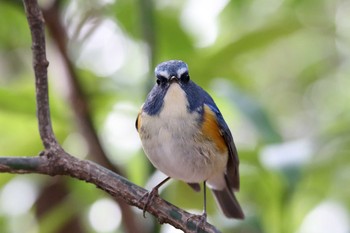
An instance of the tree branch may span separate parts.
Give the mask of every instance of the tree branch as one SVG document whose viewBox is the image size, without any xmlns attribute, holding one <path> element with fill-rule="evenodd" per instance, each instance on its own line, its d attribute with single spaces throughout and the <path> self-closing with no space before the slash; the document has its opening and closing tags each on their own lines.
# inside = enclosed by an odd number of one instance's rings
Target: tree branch
<svg viewBox="0 0 350 233">
<path fill-rule="evenodd" d="M 59 12 L 60 2 L 56 1 L 51 7 L 42 10 L 46 23 L 48 29 L 63 61 L 67 75 L 69 99 L 71 104 L 71 108 L 75 116 L 75 119 L 78 124 L 80 130 L 87 143 L 89 150 L 89 156 L 94 161 L 108 169 L 121 175 L 123 175 L 122 170 L 118 167 L 112 164 L 105 153 L 98 137 L 92 121 L 91 112 L 84 92 L 79 81 L 78 75 L 67 53 L 67 44 L 68 40 L 66 30 L 62 24 Z M 135 217 L 137 214 L 130 210 L 132 208 L 119 198 L 115 200 L 121 208 L 123 225 L 126 232 L 133 233 L 142 231 L 147 232 L 145 226 L 138 224 Z"/>
<path fill-rule="evenodd" d="M 53 154 L 47 154 L 43 156 L 31 157 L 0 157 L 0 172 L 5 172 L 18 174 L 35 173 L 43 174 L 52 176 L 59 175 L 65 175 L 94 184 L 99 188 L 110 194 L 111 196 L 121 198 L 130 205 L 143 209 L 146 199 L 141 197 L 147 194 L 146 190 L 132 183 L 126 179 L 97 164 L 90 161 L 80 160 L 70 155 L 61 149 Z M 201 225 L 199 220 L 193 217 L 193 215 L 165 201 L 158 196 L 155 196 L 151 204 L 146 210 L 155 216 L 160 223 L 168 223 L 186 232 L 196 232 L 219 233 L 217 229 L 208 223 Z M 191 219 L 190 222 L 186 220 Z"/>
<path fill-rule="evenodd" d="M 46 58 L 45 37 L 44 25 L 44 21 L 42 13 L 40 9 L 37 5 L 36 0 L 24 0 L 25 10 L 31 33 L 32 39 L 33 63 L 35 74 L 36 95 L 37 109 L 37 113 L 40 136 L 46 150 L 47 149 L 59 146 L 53 132 L 52 127 L 50 115 L 49 101 L 48 94 L 48 87 L 47 68 L 49 64 Z"/>
<path fill-rule="evenodd" d="M 35 75 L 37 110 L 40 135 L 46 150 L 40 156 L 32 157 L 0 157 L 0 172 L 4 172 L 18 174 L 35 173 L 53 176 L 58 175 L 63 175 L 68 176 L 91 183 L 108 193 L 115 198 L 120 198 L 130 205 L 143 209 L 147 198 L 141 198 L 147 194 L 146 190 L 132 183 L 126 179 L 99 165 L 87 160 L 80 160 L 66 153 L 58 143 L 54 135 L 51 124 L 48 96 L 48 87 L 47 72 L 48 62 L 46 58 L 44 30 L 44 21 L 37 0 L 24 0 L 27 17 L 29 25 L 32 35 L 33 63 Z M 154 196 L 151 205 L 148 206 L 147 211 L 155 216 L 160 223 L 168 223 L 186 232 L 199 232 L 218 233 L 217 229 L 208 223 L 200 224 L 200 220 L 193 215 L 165 201 L 158 196 Z"/>
</svg>

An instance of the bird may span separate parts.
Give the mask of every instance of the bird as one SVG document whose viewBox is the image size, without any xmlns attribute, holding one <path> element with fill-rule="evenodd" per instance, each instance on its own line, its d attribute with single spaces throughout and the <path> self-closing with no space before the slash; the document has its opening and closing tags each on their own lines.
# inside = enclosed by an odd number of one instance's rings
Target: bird
<svg viewBox="0 0 350 233">
<path fill-rule="evenodd" d="M 170 179 L 180 180 L 187 183 L 196 191 L 200 191 L 200 183 L 203 183 L 204 195 L 204 210 L 202 215 L 205 220 L 207 216 L 206 207 L 206 185 L 211 190 L 219 207 L 227 218 L 244 219 L 244 214 L 234 192 L 239 191 L 240 186 L 239 173 L 239 160 L 236 147 L 230 130 L 217 106 L 211 96 L 203 89 L 190 79 L 188 64 L 180 60 L 170 60 L 163 62 L 156 66 L 155 71 L 156 82 L 147 97 L 139 112 L 135 123 L 144 152 L 154 167 L 163 173 L 168 177 L 153 188 L 145 205 L 144 211 L 153 195 L 158 193 L 158 188 Z"/>
</svg>

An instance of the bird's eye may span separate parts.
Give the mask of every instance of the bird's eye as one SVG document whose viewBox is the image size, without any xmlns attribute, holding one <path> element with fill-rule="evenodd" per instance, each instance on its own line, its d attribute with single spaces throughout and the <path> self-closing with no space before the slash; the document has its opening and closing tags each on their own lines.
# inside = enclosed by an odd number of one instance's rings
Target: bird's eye
<svg viewBox="0 0 350 233">
<path fill-rule="evenodd" d="M 187 72 L 186 72 L 182 74 L 180 78 L 182 82 L 183 82 L 187 83 L 190 79 L 189 73 Z"/>
<path fill-rule="evenodd" d="M 159 85 L 163 84 L 167 82 L 167 79 L 165 77 L 161 76 L 157 76 L 156 84 L 157 83 Z"/>
</svg>

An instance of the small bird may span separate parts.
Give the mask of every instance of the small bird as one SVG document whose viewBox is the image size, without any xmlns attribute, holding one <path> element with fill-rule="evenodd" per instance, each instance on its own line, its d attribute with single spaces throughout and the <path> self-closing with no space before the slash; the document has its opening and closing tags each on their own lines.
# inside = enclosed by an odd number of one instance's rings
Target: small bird
<svg viewBox="0 0 350 233">
<path fill-rule="evenodd" d="M 136 121 L 136 125 L 144 151 L 151 163 L 159 170 L 169 176 L 155 187 L 149 195 L 158 193 L 158 188 L 171 178 L 186 182 L 196 191 L 200 190 L 199 183 L 203 182 L 204 194 L 204 210 L 203 215 L 206 220 L 206 184 L 211 189 L 218 204 L 226 217 L 231 218 L 244 219 L 244 214 L 233 192 L 239 191 L 239 161 L 232 135 L 223 117 L 215 103 L 209 94 L 191 80 L 187 64 L 179 60 L 170 60 L 159 64 L 155 69 L 156 83 L 141 108 Z M 147 200 L 144 210 L 148 204 Z"/>
</svg>

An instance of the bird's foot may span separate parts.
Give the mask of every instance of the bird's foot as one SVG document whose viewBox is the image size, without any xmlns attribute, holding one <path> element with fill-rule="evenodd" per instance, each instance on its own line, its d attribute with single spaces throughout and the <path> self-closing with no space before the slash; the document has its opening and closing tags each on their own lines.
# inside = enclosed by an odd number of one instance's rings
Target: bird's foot
<svg viewBox="0 0 350 233">
<path fill-rule="evenodd" d="M 157 196 L 158 196 L 158 188 L 156 187 L 154 188 L 149 192 L 148 192 L 142 196 L 139 200 L 139 202 L 143 200 L 145 197 L 146 199 L 146 201 L 143 208 L 143 216 L 145 219 L 146 215 L 145 216 L 146 212 L 146 211 L 148 207 L 153 200 L 154 197 Z"/>
<path fill-rule="evenodd" d="M 198 233 L 199 228 L 205 227 L 204 226 L 207 221 L 207 213 L 205 212 L 204 211 L 202 215 L 192 215 L 191 217 L 187 218 L 186 222 L 189 223 L 189 222 L 198 221 L 198 224 L 196 226 L 196 230 Z"/>
</svg>

